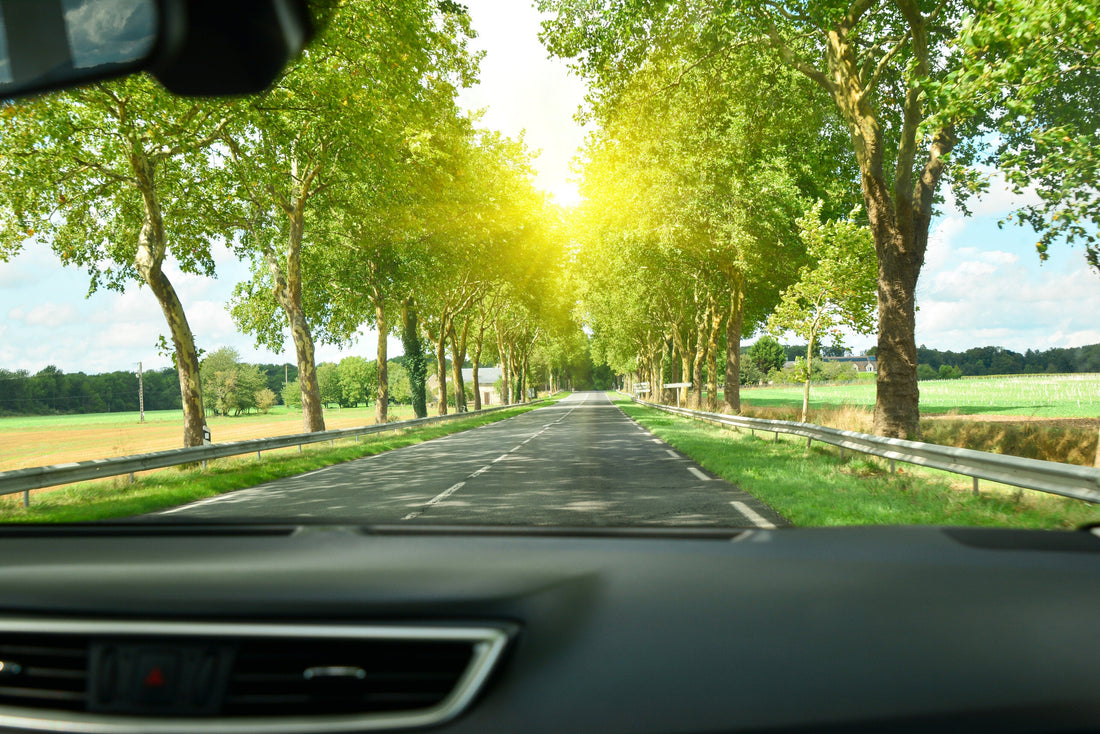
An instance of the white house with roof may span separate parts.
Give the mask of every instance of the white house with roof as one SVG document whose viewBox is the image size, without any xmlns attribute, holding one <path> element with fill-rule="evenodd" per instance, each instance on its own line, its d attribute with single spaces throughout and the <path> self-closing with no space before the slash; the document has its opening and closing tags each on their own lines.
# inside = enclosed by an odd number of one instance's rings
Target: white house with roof
<svg viewBox="0 0 1100 734">
<path fill-rule="evenodd" d="M 502 370 L 497 367 L 479 367 L 477 391 L 481 394 L 481 403 L 483 407 L 502 405 L 503 403 L 497 383 L 502 377 Z M 439 385 L 438 376 L 434 373 L 426 380 L 426 386 L 432 402 L 439 403 Z M 464 383 L 472 386 L 473 372 L 472 368 L 465 368 L 461 370 Z M 450 370 L 447 371 L 449 395 L 454 388 Z"/>
</svg>

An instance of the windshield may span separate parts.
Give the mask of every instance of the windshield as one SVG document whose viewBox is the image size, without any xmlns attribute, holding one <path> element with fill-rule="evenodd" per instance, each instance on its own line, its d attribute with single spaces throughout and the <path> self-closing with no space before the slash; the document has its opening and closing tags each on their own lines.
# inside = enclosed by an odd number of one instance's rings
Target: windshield
<svg viewBox="0 0 1100 734">
<path fill-rule="evenodd" d="M 688 3 L 368 1 L 316 4 L 317 37 L 265 94 L 220 100 L 175 97 L 143 75 L 0 105 L 0 521 L 65 522 L 104 520 L 766 528 L 872 524 L 948 524 L 1071 529 L 1100 520 L 1100 260 L 1096 179 L 1100 118 L 1100 9 L 1021 0 L 986 3 Z"/>
</svg>

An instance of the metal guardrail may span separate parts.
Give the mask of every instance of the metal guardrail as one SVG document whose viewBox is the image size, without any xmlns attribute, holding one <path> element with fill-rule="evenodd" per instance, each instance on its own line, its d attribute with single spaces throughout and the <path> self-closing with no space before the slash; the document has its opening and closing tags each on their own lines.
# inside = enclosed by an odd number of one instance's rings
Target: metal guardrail
<svg viewBox="0 0 1100 734">
<path fill-rule="evenodd" d="M 637 403 L 670 413 L 749 430 L 774 433 L 777 439 L 780 433 L 805 437 L 808 445 L 814 440 L 887 459 L 893 464 L 898 461 L 968 476 L 974 478 L 974 493 L 978 492 L 979 479 L 1055 494 L 1100 504 L 1100 469 L 906 440 L 882 437 L 799 422 L 771 420 L 719 414 L 661 405 L 633 398 Z"/>
<path fill-rule="evenodd" d="M 167 450 L 150 453 L 12 470 L 0 472 L 0 496 L 24 492 L 24 506 L 28 506 L 30 490 L 116 476 L 186 464 L 203 463 L 215 459 L 253 453 L 259 458 L 263 451 L 303 446 L 311 444 L 435 424 L 543 402 L 544 398 L 526 403 L 507 405 L 473 411 L 350 428 L 246 440 Z"/>
</svg>

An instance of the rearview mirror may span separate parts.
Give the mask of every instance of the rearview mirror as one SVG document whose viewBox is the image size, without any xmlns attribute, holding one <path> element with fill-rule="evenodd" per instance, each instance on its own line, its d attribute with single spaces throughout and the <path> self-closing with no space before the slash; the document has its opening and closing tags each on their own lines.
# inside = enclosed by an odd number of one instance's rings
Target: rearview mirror
<svg viewBox="0 0 1100 734">
<path fill-rule="evenodd" d="M 147 69 L 172 92 L 196 96 L 241 94 L 261 91 L 271 83 L 290 59 L 299 52 L 311 35 L 311 26 L 304 0 L 0 0 L 0 99 L 74 86 Z"/>
</svg>

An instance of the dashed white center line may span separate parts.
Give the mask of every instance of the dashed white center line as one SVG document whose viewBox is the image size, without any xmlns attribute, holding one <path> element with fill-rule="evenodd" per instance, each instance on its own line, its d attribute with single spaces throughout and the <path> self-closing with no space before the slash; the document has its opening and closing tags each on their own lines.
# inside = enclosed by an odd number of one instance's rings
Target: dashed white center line
<svg viewBox="0 0 1100 734">
<path fill-rule="evenodd" d="M 660 439 L 655 438 L 651 440 L 653 441 L 651 442 L 658 443 L 662 443 L 664 442 Z"/>
<path fill-rule="evenodd" d="M 730 504 L 740 513 L 753 523 L 756 527 L 766 529 L 774 529 L 776 526 L 743 502 L 733 500 Z"/>
<path fill-rule="evenodd" d="M 455 484 L 426 503 L 419 509 L 408 514 L 402 519 L 406 520 L 413 519 L 423 513 L 429 507 L 436 504 L 451 495 L 465 485 L 465 480 Z"/>
<path fill-rule="evenodd" d="M 691 473 L 698 479 L 702 481 L 710 481 L 712 478 L 706 475 L 702 472 L 694 467 L 687 467 L 687 470 Z"/>
<path fill-rule="evenodd" d="M 668 449 L 670 450 L 666 450 L 666 453 L 671 457 L 675 459 L 679 459 L 680 457 L 679 455 L 672 450 Z"/>
</svg>

